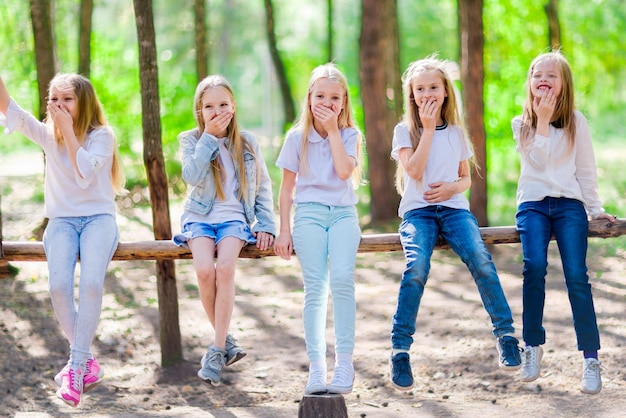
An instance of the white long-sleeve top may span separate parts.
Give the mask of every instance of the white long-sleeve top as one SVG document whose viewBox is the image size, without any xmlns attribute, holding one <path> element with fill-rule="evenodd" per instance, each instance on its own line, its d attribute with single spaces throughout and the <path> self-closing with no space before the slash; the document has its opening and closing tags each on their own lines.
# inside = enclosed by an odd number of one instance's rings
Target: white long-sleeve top
<svg viewBox="0 0 626 418">
<path fill-rule="evenodd" d="M 85 139 L 84 144 L 77 152 L 76 159 L 80 174 L 75 171 L 65 146 L 57 144 L 50 127 L 21 108 L 11 99 L 4 123 L 8 133 L 18 131 L 42 147 L 46 155 L 44 201 L 44 216 L 50 218 L 88 216 L 99 214 L 107 214 L 116 215 L 115 196 L 111 181 L 111 171 L 114 148 L 113 134 L 109 127 L 98 128 L 89 133 Z"/>
<path fill-rule="evenodd" d="M 569 149 L 563 129 L 550 125 L 550 132 L 549 137 L 535 134 L 532 142 L 523 150 L 520 141 L 520 134 L 522 122 L 521 116 L 515 117 L 512 121 L 513 136 L 516 142 L 516 149 L 521 155 L 521 171 L 518 183 L 517 194 L 517 205 L 529 201 L 540 201 L 547 197 L 564 197 L 579 200 L 584 204 L 588 214 L 594 219 L 603 212 L 601 201 L 598 194 L 597 176 L 595 158 L 587 120 L 579 111 L 575 111 L 576 135 L 574 148 L 568 153 Z"/>
</svg>

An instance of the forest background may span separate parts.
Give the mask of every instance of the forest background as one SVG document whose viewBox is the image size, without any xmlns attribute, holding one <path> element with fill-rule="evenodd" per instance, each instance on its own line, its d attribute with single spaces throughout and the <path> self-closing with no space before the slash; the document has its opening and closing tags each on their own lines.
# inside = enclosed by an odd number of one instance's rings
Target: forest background
<svg viewBox="0 0 626 418">
<path fill-rule="evenodd" d="M 626 119 L 626 49 L 622 40 L 626 29 L 626 4 L 623 0 L 486 1 L 482 9 L 484 44 L 484 120 L 486 155 L 487 211 L 490 225 L 509 225 L 514 223 L 516 183 L 520 167 L 511 134 L 510 119 L 520 112 L 524 100 L 526 72 L 533 57 L 550 49 L 550 30 L 546 6 L 557 6 L 561 48 L 571 63 L 574 74 L 577 106 L 589 119 L 597 155 L 626 147 L 623 143 L 623 124 Z M 238 105 L 238 117 L 243 127 L 262 139 L 265 155 L 277 193 L 281 173 L 273 166 L 286 129 L 292 121 L 285 120 L 279 82 L 268 46 L 266 4 L 273 5 L 275 38 L 297 113 L 305 93 L 311 69 L 332 59 L 346 74 L 351 87 L 351 96 L 359 125 L 365 128 L 360 81 L 359 42 L 362 29 L 361 0 L 295 1 L 207 0 L 206 7 L 208 73 L 224 74 L 234 86 Z M 126 0 L 94 1 L 90 77 L 104 106 L 109 121 L 116 131 L 131 193 L 126 204 L 147 204 L 147 180 L 142 158 L 142 115 L 138 49 L 133 2 Z M 177 133 L 193 127 L 192 109 L 193 93 L 197 83 L 194 14 L 194 4 L 155 0 L 153 4 L 163 151 L 171 199 L 183 199 L 185 187 L 180 178 Z M 398 52 L 401 72 L 410 62 L 435 53 L 441 58 L 460 63 L 459 16 L 456 0 L 424 1 L 397 0 Z M 0 11 L 1 72 L 13 96 L 23 107 L 37 114 L 39 97 L 29 1 L 5 0 Z M 58 72 L 78 71 L 80 1 L 52 0 L 52 26 Z M 626 177 L 605 176 L 604 166 L 599 164 L 600 191 L 607 211 L 618 214 L 626 196 Z M 0 150 L 3 154 L 36 147 L 18 134 L 6 140 L 0 132 Z M 364 227 L 369 225 L 370 190 L 368 184 L 360 188 L 360 211 Z M 390 219 L 386 229 L 394 230 L 398 219 Z M 390 142 L 390 137 L 369 140 Z"/>
</svg>

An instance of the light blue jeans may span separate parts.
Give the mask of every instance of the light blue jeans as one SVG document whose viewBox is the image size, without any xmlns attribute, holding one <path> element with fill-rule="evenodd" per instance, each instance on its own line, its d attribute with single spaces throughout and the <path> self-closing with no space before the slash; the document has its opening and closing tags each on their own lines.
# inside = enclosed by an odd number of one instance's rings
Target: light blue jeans
<svg viewBox="0 0 626 418">
<path fill-rule="evenodd" d="M 439 235 L 441 235 L 467 266 L 475 282 L 485 309 L 489 315 L 493 326 L 492 332 L 497 337 L 514 333 L 512 314 L 501 285 L 494 263 L 482 240 L 476 219 L 470 211 L 463 209 L 454 209 L 439 205 L 434 205 L 410 211 L 405 214 L 399 228 L 400 237 L 406 261 L 406 267 L 403 273 L 398 298 L 397 308 L 393 318 L 392 333 L 392 348 L 408 351 L 413 341 L 413 336 L 416 330 L 415 324 L 421 300 L 430 270 L 430 260 Z"/>
<path fill-rule="evenodd" d="M 336 353 L 352 353 L 354 349 L 356 308 L 354 280 L 354 272 L 357 252 L 361 236 L 357 212 L 355 206 L 327 206 L 316 203 L 302 203 L 297 205 L 294 218 L 293 239 L 294 248 L 302 269 L 304 286 L 304 301 L 303 314 L 306 349 L 310 362 L 326 360 L 326 340 L 325 335 L 329 285 L 332 299 Z"/>
<path fill-rule="evenodd" d="M 109 263 L 116 249 L 118 241 L 118 230 L 115 218 L 107 214 L 82 217 L 67 217 L 50 219 L 44 234 L 43 241 L 49 272 L 49 290 L 55 315 L 70 344 L 70 361 L 78 364 L 87 360 L 100 317 L 104 282 Z M 78 306 L 75 301 L 74 288 L 76 263 L 80 255 L 80 273 Z"/>
</svg>

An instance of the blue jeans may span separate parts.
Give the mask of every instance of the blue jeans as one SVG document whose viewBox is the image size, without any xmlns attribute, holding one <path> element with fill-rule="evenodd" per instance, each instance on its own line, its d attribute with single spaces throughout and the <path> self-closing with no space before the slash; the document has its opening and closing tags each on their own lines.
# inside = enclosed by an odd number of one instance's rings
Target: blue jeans
<svg viewBox="0 0 626 418">
<path fill-rule="evenodd" d="M 568 295 L 570 302 L 578 345 L 578 349 L 591 351 L 600 349 L 599 334 L 593 300 L 586 267 L 588 221 L 584 205 L 579 201 L 574 199 L 546 197 L 541 201 L 520 203 L 516 216 L 516 221 L 521 240 L 523 253 L 523 338 L 526 343 L 534 346 L 544 344 L 546 337 L 542 323 L 545 300 L 545 279 L 547 272 L 547 251 L 551 236 L 555 237 L 560 253 Z"/>
<path fill-rule="evenodd" d="M 420 303 L 430 270 L 430 260 L 439 235 L 441 235 L 467 266 L 476 284 L 485 309 L 490 316 L 493 327 L 492 333 L 497 337 L 514 333 L 512 314 L 500 283 L 494 263 L 482 240 L 477 221 L 470 211 L 463 209 L 454 209 L 439 205 L 435 205 L 406 212 L 399 228 L 401 242 L 406 260 L 406 267 L 403 273 L 398 296 L 397 308 L 393 318 L 392 333 L 392 348 L 409 351 L 416 330 L 415 325 Z"/>
<path fill-rule="evenodd" d="M 104 281 L 109 263 L 117 247 L 118 239 L 118 231 L 115 218 L 107 214 L 82 217 L 67 217 L 50 219 L 46 228 L 43 239 L 49 273 L 49 290 L 54 311 L 57 319 L 70 344 L 71 354 L 70 360 L 74 359 L 78 362 L 86 361 L 100 318 Z M 75 271 L 77 260 L 80 255 L 80 274 L 78 306 L 76 306 L 74 291 Z"/>
<path fill-rule="evenodd" d="M 294 248 L 302 269 L 304 286 L 304 297 L 303 318 L 307 355 L 310 361 L 326 361 L 326 324 L 329 284 L 332 298 L 336 353 L 352 353 L 354 348 L 356 309 L 354 278 L 354 272 L 357 252 L 361 236 L 357 213 L 355 206 L 327 206 L 315 203 L 302 203 L 297 205 L 294 218 L 293 239 Z"/>
</svg>

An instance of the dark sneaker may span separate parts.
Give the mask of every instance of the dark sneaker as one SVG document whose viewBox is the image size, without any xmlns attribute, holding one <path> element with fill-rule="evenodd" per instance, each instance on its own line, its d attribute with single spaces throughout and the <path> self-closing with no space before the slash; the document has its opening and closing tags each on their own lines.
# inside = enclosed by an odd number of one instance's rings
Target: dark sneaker
<svg viewBox="0 0 626 418">
<path fill-rule="evenodd" d="M 238 345 L 237 341 L 231 334 L 227 334 L 225 345 L 226 355 L 226 360 L 225 365 L 229 366 L 246 356 L 247 353 L 245 351 L 242 347 Z"/>
<path fill-rule="evenodd" d="M 391 357 L 390 361 L 392 385 L 397 389 L 404 391 L 410 390 L 413 386 L 414 382 L 410 364 L 410 357 L 408 353 L 403 352 Z"/>
<path fill-rule="evenodd" d="M 201 368 L 197 374 L 200 378 L 208 383 L 210 382 L 213 386 L 219 386 L 221 382 L 221 371 L 225 364 L 226 351 L 211 346 L 201 360 Z"/>
<path fill-rule="evenodd" d="M 520 353 L 522 351 L 519 347 L 519 342 L 514 336 L 504 336 L 497 339 L 497 348 L 499 355 L 499 367 L 503 369 L 512 370 L 518 370 L 521 366 L 522 361 Z"/>
</svg>

